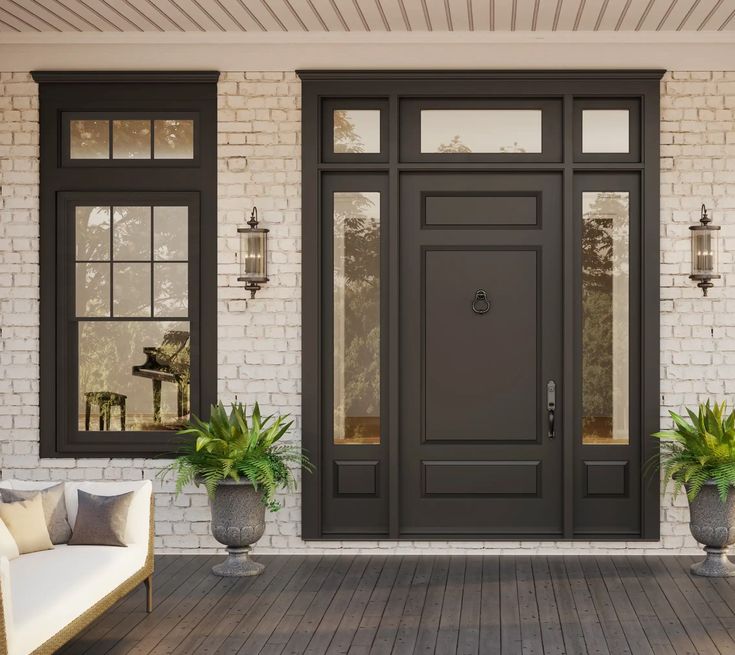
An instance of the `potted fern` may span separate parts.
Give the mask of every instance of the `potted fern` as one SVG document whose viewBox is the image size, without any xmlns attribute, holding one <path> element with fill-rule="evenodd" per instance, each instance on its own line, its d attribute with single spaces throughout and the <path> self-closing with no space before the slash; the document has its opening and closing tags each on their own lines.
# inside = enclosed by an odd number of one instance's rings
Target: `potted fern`
<svg viewBox="0 0 735 655">
<path fill-rule="evenodd" d="M 210 420 L 204 421 L 193 415 L 186 428 L 179 432 L 185 439 L 174 460 L 161 474 L 165 477 L 170 471 L 175 474 L 177 495 L 189 484 L 203 485 L 208 493 L 212 517 L 211 530 L 215 539 L 227 547 L 228 556 L 225 561 L 213 567 L 213 573 L 222 576 L 250 576 L 260 574 L 264 568 L 262 564 L 252 561 L 249 556 L 250 546 L 261 538 L 265 529 L 265 510 L 276 511 L 281 507 L 276 498 L 276 492 L 282 488 L 295 489 L 295 480 L 290 466 L 302 466 L 308 470 L 312 468 L 300 445 L 280 441 L 293 424 L 284 416 L 262 416 L 257 402 L 249 418 L 242 403 L 233 403 L 229 414 L 221 402 L 216 406 L 211 406 Z"/>
<path fill-rule="evenodd" d="M 660 464 L 663 468 L 665 484 L 673 480 L 675 494 L 685 487 L 690 507 L 690 529 L 695 539 L 705 545 L 706 559 L 691 566 L 693 574 L 710 577 L 729 577 L 735 575 L 735 567 L 727 557 L 728 548 L 735 542 L 735 410 L 726 415 L 726 403 L 710 405 L 709 401 L 699 405 L 697 413 L 687 408 L 688 420 L 670 411 L 674 424 L 673 429 L 655 433 L 654 437 L 661 439 Z"/>
</svg>

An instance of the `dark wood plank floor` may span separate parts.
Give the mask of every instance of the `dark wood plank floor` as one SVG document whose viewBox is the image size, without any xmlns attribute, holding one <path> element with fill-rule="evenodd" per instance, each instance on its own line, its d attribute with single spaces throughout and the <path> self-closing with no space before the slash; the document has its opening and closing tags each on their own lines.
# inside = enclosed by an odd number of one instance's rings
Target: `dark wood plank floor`
<svg viewBox="0 0 735 655">
<path fill-rule="evenodd" d="M 159 556 L 156 561 L 154 613 L 145 614 L 143 588 L 129 595 L 62 650 L 64 654 L 202 655 L 206 654 L 329 655 L 434 654 L 438 655 L 553 654 L 593 654 L 735 655 L 735 579 L 713 580 L 689 576 L 690 557 L 611 557 L 377 556 L 286 556 L 258 558 L 268 566 L 260 578 L 224 579 L 212 575 L 209 568 L 222 557 L 196 556 Z"/>
</svg>

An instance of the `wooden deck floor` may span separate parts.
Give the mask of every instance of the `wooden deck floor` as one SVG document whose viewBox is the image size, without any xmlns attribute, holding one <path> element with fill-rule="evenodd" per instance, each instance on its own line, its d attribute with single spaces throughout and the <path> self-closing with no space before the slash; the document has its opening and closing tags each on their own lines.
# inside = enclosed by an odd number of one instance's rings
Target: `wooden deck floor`
<svg viewBox="0 0 735 655">
<path fill-rule="evenodd" d="M 222 557 L 192 556 L 163 556 L 157 558 L 154 613 L 146 615 L 142 588 L 129 595 L 59 653 L 70 654 L 255 654 L 372 655 L 393 653 L 452 654 L 610 654 L 735 654 L 735 580 L 693 578 L 687 571 L 693 557 L 500 557 L 494 556 L 408 557 L 378 556 L 289 556 L 256 558 L 268 565 L 264 574 L 254 579 L 221 579 L 210 574 L 210 567 Z"/>
</svg>

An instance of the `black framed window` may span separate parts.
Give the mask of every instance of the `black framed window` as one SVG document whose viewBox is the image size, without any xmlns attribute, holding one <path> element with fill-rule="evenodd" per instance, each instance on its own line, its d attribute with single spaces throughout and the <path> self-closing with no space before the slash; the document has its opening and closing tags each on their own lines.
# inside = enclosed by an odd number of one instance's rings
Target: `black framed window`
<svg viewBox="0 0 735 655">
<path fill-rule="evenodd" d="M 216 396 L 216 325 L 210 318 L 216 311 L 216 73 L 39 73 L 33 75 L 40 84 L 41 136 L 41 456 L 148 456 L 171 451 L 176 433 L 192 413 L 202 415 Z"/>
</svg>

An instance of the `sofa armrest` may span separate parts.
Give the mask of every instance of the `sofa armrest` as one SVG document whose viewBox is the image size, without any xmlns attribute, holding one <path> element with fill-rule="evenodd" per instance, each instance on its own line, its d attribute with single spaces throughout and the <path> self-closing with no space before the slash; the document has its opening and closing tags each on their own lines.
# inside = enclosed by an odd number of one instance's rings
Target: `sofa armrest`
<svg viewBox="0 0 735 655">
<path fill-rule="evenodd" d="M 10 643 L 12 639 L 12 632 L 13 626 L 12 615 L 11 592 L 10 565 L 7 557 L 0 556 L 0 655 L 7 655 L 10 651 Z"/>
</svg>

